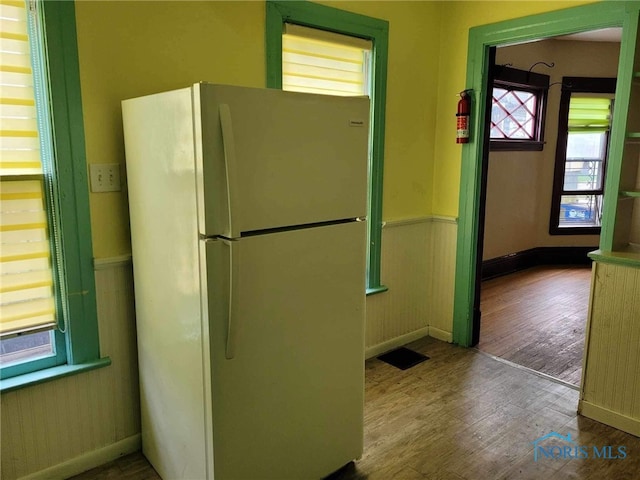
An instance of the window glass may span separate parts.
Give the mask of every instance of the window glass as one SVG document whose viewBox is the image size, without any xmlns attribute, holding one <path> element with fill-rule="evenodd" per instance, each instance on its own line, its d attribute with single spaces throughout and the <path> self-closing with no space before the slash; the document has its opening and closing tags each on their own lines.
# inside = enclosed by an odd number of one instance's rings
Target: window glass
<svg viewBox="0 0 640 480">
<path fill-rule="evenodd" d="M 600 159 L 596 161 L 568 161 L 565 166 L 564 191 L 581 190 L 592 190 L 602 188 L 603 182 L 603 163 Z"/>
<path fill-rule="evenodd" d="M 559 227 L 600 226 L 602 213 L 602 195 L 564 195 L 561 197 Z"/>
<path fill-rule="evenodd" d="M 22 335 L 13 338 L 3 339 L 0 343 L 0 366 L 5 367 L 32 360 L 54 355 L 55 353 L 55 344 L 53 331 L 45 331 L 32 334 Z"/>
<path fill-rule="evenodd" d="M 586 132 L 572 132 L 568 133 L 566 158 L 569 160 L 578 159 L 595 159 L 600 160 L 604 158 L 607 138 L 606 132 L 596 132 L 592 133 Z"/>
<path fill-rule="evenodd" d="M 537 99 L 535 93 L 515 90 L 508 90 L 501 88 L 494 88 L 492 102 L 491 135 L 491 139 L 532 139 L 535 137 L 536 113 Z"/>
</svg>

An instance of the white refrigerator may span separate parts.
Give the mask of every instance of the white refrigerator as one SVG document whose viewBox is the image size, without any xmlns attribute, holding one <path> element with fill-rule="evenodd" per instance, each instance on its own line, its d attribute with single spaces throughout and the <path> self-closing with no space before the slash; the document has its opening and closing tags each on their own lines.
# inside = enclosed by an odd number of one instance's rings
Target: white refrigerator
<svg viewBox="0 0 640 480">
<path fill-rule="evenodd" d="M 368 98 L 335 97 L 200 83 L 190 87 L 123 101 L 123 113 L 134 273 L 141 402 L 143 452 L 163 479 L 278 479 L 320 479 L 361 455 L 363 446 L 363 409 L 366 229 L 369 110 Z"/>
</svg>

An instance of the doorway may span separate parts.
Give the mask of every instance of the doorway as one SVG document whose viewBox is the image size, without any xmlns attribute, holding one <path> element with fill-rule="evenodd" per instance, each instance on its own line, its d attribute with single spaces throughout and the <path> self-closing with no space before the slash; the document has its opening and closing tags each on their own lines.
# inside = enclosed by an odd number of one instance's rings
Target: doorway
<svg viewBox="0 0 640 480">
<path fill-rule="evenodd" d="M 481 186 L 483 149 L 487 146 L 484 137 L 486 129 L 484 120 L 487 98 L 487 75 L 489 63 L 489 53 L 492 46 L 522 43 L 561 35 L 611 27 L 621 27 L 628 16 L 623 5 L 594 4 L 473 28 L 470 32 L 467 78 L 467 87 L 473 90 L 472 126 L 470 143 L 463 148 L 455 287 L 453 341 L 464 346 L 477 345 L 480 320 L 480 296 L 475 287 L 482 260 L 481 251 L 478 251 L 478 240 L 483 231 L 479 221 L 481 206 Z M 622 49 L 631 42 L 630 30 L 623 29 Z M 620 70 L 632 68 L 625 63 Z"/>
<path fill-rule="evenodd" d="M 618 67 L 621 28 L 609 28 L 495 48 L 495 61 L 490 64 L 491 118 L 486 121 L 490 147 L 486 152 L 481 201 L 481 218 L 483 237 L 477 248 L 482 260 L 476 286 L 481 295 L 478 350 L 548 375 L 577 387 L 580 383 L 590 285 L 590 262 L 586 252 L 596 250 L 599 243 L 600 210 L 609 125 L 596 122 L 591 118 L 580 123 L 584 112 L 575 107 L 595 96 L 595 101 L 609 102 L 603 93 L 585 90 L 600 89 L 600 82 L 613 94 Z M 555 198 L 557 185 L 574 194 Z M 567 95 L 572 98 L 572 110 L 566 112 Z M 603 119 L 610 119 L 610 110 L 603 110 Z M 584 92 L 570 93 L 584 84 Z M 583 62 L 589 56 L 593 62 Z"/>
</svg>

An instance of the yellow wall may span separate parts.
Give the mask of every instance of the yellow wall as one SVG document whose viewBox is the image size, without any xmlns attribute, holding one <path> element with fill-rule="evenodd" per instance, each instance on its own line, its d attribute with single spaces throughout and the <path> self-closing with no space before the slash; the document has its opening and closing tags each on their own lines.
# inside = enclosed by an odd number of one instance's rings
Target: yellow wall
<svg viewBox="0 0 640 480">
<path fill-rule="evenodd" d="M 342 1 L 324 2 L 320 3 L 389 21 L 389 56 L 388 63 L 383 200 L 383 220 L 388 221 L 427 215 L 432 212 L 433 154 L 437 101 L 437 81 L 439 38 L 438 27 L 441 9 L 440 2 L 368 1 Z"/>
<path fill-rule="evenodd" d="M 82 1 L 76 3 L 79 54 L 88 163 L 124 163 L 120 108 L 121 99 L 186 85 L 200 80 L 260 87 L 265 86 L 264 3 L 254 1 L 144 2 Z M 383 219 L 392 220 L 434 214 L 457 216 L 460 168 L 460 147 L 454 142 L 454 116 L 458 92 L 464 88 L 468 31 L 470 27 L 590 2 L 578 1 L 560 2 L 470 2 L 338 1 L 321 3 L 390 21 L 390 34 L 383 209 Z M 126 188 L 120 193 L 90 194 L 94 255 L 99 258 L 128 254 L 130 250 Z"/>
<path fill-rule="evenodd" d="M 265 50 L 264 45 L 265 7 L 263 2 L 164 2 L 123 2 L 84 1 L 76 3 L 79 57 L 88 163 L 124 163 L 120 105 L 122 99 L 184 86 L 201 80 L 258 87 L 265 86 Z M 436 102 L 439 4 L 430 2 L 338 2 L 331 5 L 390 21 L 389 75 L 388 80 L 383 217 L 387 220 L 427 215 L 431 210 L 431 194 Z M 120 193 L 90 194 L 94 255 L 98 258 L 122 255 L 130 252 L 126 188 Z"/>
<path fill-rule="evenodd" d="M 468 44 L 468 30 L 473 27 L 506 20 L 575 6 L 593 2 L 578 0 L 574 1 L 536 1 L 446 2 L 440 24 L 440 59 L 438 77 L 438 100 L 434 165 L 433 200 L 433 213 L 439 215 L 457 216 L 461 161 L 461 147 L 455 143 L 455 115 L 458 98 L 456 94 L 465 88 L 467 52 Z"/>
<path fill-rule="evenodd" d="M 257 87 L 264 86 L 265 70 L 264 35 L 264 5 L 260 2 L 141 2 L 81 1 L 76 3 L 79 57 L 87 156 L 88 163 L 124 163 L 124 153 L 120 101 L 132 97 L 180 87 L 203 80 Z M 103 193 L 90 195 L 94 254 L 96 258 L 109 257 L 130 253 L 126 184 L 121 193 Z"/>
<path fill-rule="evenodd" d="M 260 87 L 265 85 L 264 3 L 254 1 L 142 2 L 82 1 L 76 3 L 79 54 L 88 163 L 124 163 L 120 108 L 121 99 L 186 85 L 200 80 Z M 458 93 L 465 85 L 468 28 L 480 25 L 591 2 L 577 0 L 560 2 L 470 2 L 338 1 L 321 3 L 390 21 L 390 35 L 383 210 L 383 219 L 392 220 L 432 214 L 457 216 L 460 172 L 460 146 L 454 142 L 454 116 Z M 128 254 L 130 250 L 126 189 L 121 193 L 90 194 L 94 255 L 99 258 Z"/>
</svg>

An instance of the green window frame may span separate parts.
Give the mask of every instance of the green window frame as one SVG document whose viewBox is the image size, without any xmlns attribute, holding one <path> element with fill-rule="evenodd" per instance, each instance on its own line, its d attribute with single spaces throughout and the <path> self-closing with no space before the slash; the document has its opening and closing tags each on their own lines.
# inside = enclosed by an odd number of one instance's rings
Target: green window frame
<svg viewBox="0 0 640 480">
<path fill-rule="evenodd" d="M 75 3 L 68 1 L 30 1 L 28 7 L 36 12 L 30 20 L 30 31 L 35 34 L 32 44 L 40 57 L 34 63 L 35 88 L 38 94 L 45 96 L 48 109 L 42 117 L 47 119 L 41 125 L 52 138 L 53 150 L 42 156 L 52 158 L 49 172 L 45 181 L 53 192 L 47 199 L 47 210 L 57 214 L 59 252 L 53 263 L 64 270 L 56 287 L 56 300 L 58 309 L 66 312 L 63 323 L 65 332 L 56 331 L 56 343 L 58 355 L 6 367 L 1 369 L 0 391 L 5 392 L 110 364 L 110 358 L 100 358 L 90 221 L 89 201 L 75 17 Z"/>
<path fill-rule="evenodd" d="M 386 88 L 388 49 L 388 37 L 389 25 L 387 21 L 304 1 L 274 1 L 266 1 L 266 83 L 268 88 L 282 89 L 282 34 L 285 22 L 321 29 L 347 35 L 371 40 L 373 45 L 373 78 L 371 120 L 371 150 L 369 170 L 370 174 L 369 196 L 368 201 L 369 207 L 368 216 L 369 222 L 367 276 L 367 295 L 378 293 L 388 290 L 380 282 L 381 237 L 382 233 L 382 200 L 385 122 Z"/>
</svg>

